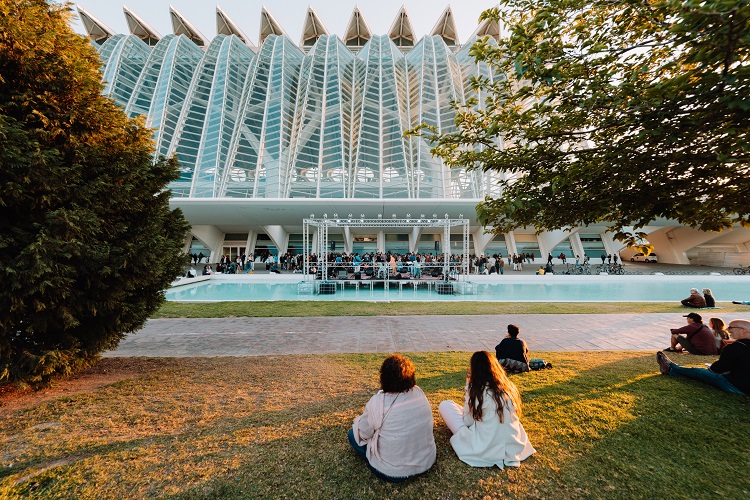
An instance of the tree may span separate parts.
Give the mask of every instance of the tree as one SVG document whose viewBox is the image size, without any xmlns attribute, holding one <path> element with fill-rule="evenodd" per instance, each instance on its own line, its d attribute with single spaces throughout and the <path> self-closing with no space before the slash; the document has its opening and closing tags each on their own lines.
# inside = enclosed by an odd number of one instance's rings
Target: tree
<svg viewBox="0 0 750 500">
<path fill-rule="evenodd" d="M 496 44 L 487 39 L 478 41 L 470 51 L 476 61 L 488 64 L 500 78 L 474 78 L 472 88 L 488 95 L 480 104 L 475 97 L 463 106 L 457 104 L 456 133 L 432 134 L 433 152 L 451 166 L 508 172 L 501 197 L 486 200 L 477 207 L 480 221 L 503 233 L 526 225 L 542 231 L 606 222 L 619 239 L 635 245 L 643 234 L 636 231 L 658 218 L 714 232 L 749 222 L 750 204 L 749 134 L 750 118 L 750 6 L 749 1 L 643 0 L 504 0 L 481 16 L 503 22 L 508 34 Z"/>
<path fill-rule="evenodd" d="M 127 333 L 138 329 L 164 300 L 163 293 L 187 261 L 180 247 L 188 226 L 179 210 L 169 210 L 167 184 L 177 176 L 176 160 L 153 159 L 152 133 L 138 120 L 129 120 L 111 100 L 101 95 L 100 60 L 91 44 L 69 28 L 69 6 L 52 5 L 42 0 L 0 0 L 0 237 L 0 380 L 44 383 L 54 375 L 68 373 L 94 361 L 103 350 L 114 348 Z"/>
</svg>

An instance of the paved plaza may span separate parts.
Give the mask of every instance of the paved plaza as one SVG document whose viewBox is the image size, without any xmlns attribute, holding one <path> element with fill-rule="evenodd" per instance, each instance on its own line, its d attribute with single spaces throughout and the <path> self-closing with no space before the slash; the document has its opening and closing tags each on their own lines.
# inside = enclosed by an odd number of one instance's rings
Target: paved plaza
<svg viewBox="0 0 750 500">
<path fill-rule="evenodd" d="M 655 313 L 651 314 L 553 314 L 444 316 L 304 317 L 266 318 L 150 319 L 143 329 L 126 337 L 115 351 L 107 352 L 105 356 L 129 357 L 134 356 L 175 357 L 246 356 L 339 353 L 459 351 L 493 350 L 505 334 L 507 323 L 519 324 L 521 336 L 533 351 L 661 350 L 669 345 L 669 329 L 687 324 L 681 313 Z M 748 314 L 700 311 L 706 317 L 719 316 L 727 322 L 736 319 L 748 319 Z"/>
</svg>

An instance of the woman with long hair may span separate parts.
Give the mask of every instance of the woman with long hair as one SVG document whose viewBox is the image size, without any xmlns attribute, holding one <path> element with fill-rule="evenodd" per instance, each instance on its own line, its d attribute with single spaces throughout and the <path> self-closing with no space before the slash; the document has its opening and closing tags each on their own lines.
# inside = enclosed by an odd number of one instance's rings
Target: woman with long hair
<svg viewBox="0 0 750 500">
<path fill-rule="evenodd" d="M 363 414 L 355 419 L 353 425 L 348 434 L 349 443 L 359 455 L 363 457 L 376 477 L 391 482 L 399 482 L 429 470 L 436 461 L 436 447 L 433 434 L 434 421 L 431 406 L 424 393 L 416 384 L 414 364 L 406 357 L 395 353 L 384 360 L 380 370 L 381 390 L 368 401 Z"/>
<path fill-rule="evenodd" d="M 494 355 L 486 351 L 478 351 L 472 355 L 468 374 L 463 407 L 451 400 L 443 401 L 439 406 L 440 414 L 453 434 L 451 444 L 459 459 L 472 466 L 479 467 L 506 466 L 517 466 L 535 452 L 519 419 L 521 412 L 521 398 L 518 389 L 509 379 Z"/>
<path fill-rule="evenodd" d="M 725 322 L 721 319 L 716 317 L 712 317 L 709 321 L 710 328 L 714 334 L 716 341 L 717 348 L 720 352 L 722 348 L 722 340 L 729 340 L 731 336 L 730 332 L 727 330 Z"/>
</svg>

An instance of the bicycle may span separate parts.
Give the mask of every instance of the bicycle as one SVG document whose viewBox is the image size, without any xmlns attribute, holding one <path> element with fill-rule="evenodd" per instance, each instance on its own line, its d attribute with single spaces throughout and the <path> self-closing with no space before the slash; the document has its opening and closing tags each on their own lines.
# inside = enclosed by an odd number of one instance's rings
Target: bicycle
<svg viewBox="0 0 750 500">
<path fill-rule="evenodd" d="M 741 265 L 737 268 L 734 268 L 733 271 L 735 275 L 741 275 L 750 274 L 750 266 L 745 267 Z"/>
</svg>

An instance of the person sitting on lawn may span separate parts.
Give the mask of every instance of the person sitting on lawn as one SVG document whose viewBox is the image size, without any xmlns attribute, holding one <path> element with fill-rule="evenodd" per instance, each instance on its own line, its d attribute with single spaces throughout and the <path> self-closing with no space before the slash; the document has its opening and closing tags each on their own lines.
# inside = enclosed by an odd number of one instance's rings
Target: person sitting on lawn
<svg viewBox="0 0 750 500">
<path fill-rule="evenodd" d="M 703 296 L 700 295 L 699 291 L 695 288 L 691 288 L 689 297 L 681 301 L 681 304 L 686 307 L 697 308 L 702 308 L 706 307 L 706 301 Z"/>
<path fill-rule="evenodd" d="M 429 470 L 436 461 L 436 447 L 433 434 L 434 423 L 431 406 L 424 393 L 416 384 L 414 365 L 408 358 L 394 353 L 385 359 L 380 370 L 380 378 L 381 390 L 370 399 L 366 405 L 363 414 L 355 419 L 348 435 L 349 442 L 356 452 L 363 457 L 376 477 L 391 482 L 399 482 Z"/>
<path fill-rule="evenodd" d="M 495 348 L 498 361 L 508 373 L 518 373 L 530 371 L 529 364 L 528 347 L 525 341 L 518 338 L 520 330 L 518 326 L 510 324 L 507 327 L 507 335 Z"/>
<path fill-rule="evenodd" d="M 707 355 L 714 355 L 718 354 L 714 335 L 712 330 L 706 325 L 702 323 L 702 317 L 696 313 L 688 313 L 690 314 L 683 316 L 687 318 L 687 325 L 676 329 L 671 329 L 671 346 L 664 350 L 668 352 L 682 352 L 684 350 L 692 354 Z"/>
<path fill-rule="evenodd" d="M 715 339 L 717 346 L 718 352 L 721 352 L 722 348 L 722 340 L 727 341 L 731 338 L 731 334 L 729 332 L 726 328 L 725 322 L 720 318 L 713 317 L 709 319 L 709 324 L 711 329 L 714 334 Z"/>
<path fill-rule="evenodd" d="M 716 304 L 715 299 L 710 288 L 703 288 L 702 291 L 706 305 L 706 307 L 711 308 L 715 308 Z"/>
<path fill-rule="evenodd" d="M 674 364 L 662 351 L 656 354 L 661 374 L 698 380 L 707 383 L 732 394 L 750 395 L 750 321 L 744 320 L 735 320 L 730 322 L 728 329 L 736 340 L 724 348 L 718 360 L 707 369 L 703 368 L 687 368 Z"/>
<path fill-rule="evenodd" d="M 453 434 L 450 440 L 451 444 L 459 459 L 473 467 L 512 466 L 519 467 L 520 463 L 535 452 L 519 419 L 521 412 L 521 398 L 518 389 L 509 379 L 495 357 L 487 351 L 478 351 L 472 355 L 465 390 L 463 407 L 451 400 L 440 402 L 439 411 L 447 426 Z"/>
</svg>

